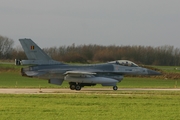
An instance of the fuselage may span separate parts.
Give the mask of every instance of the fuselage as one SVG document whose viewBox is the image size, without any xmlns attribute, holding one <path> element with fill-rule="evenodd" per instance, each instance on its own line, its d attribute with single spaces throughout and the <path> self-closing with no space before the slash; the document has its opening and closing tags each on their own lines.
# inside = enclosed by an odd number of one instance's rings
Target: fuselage
<svg viewBox="0 0 180 120">
<path fill-rule="evenodd" d="M 125 74 L 137 75 L 140 74 L 148 74 L 148 72 L 146 68 L 142 68 L 137 66 L 136 67 L 117 65 L 119 64 L 105 63 L 104 64 L 100 64 L 82 65 L 70 65 L 66 64 L 56 65 L 39 65 L 31 66 L 27 68 L 25 68 L 21 71 L 24 73 L 28 76 L 37 77 L 45 79 L 49 79 L 54 78 L 63 79 L 65 75 L 63 74 L 66 73 L 68 71 L 79 71 L 84 72 L 84 71 L 93 73 L 97 73 L 93 76 L 100 77 L 106 77 L 115 79 L 119 81 L 122 80 L 122 76 Z"/>
</svg>

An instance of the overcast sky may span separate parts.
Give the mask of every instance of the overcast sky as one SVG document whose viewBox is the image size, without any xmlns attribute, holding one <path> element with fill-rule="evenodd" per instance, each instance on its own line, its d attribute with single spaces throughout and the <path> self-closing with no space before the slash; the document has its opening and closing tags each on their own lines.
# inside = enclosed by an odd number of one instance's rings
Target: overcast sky
<svg viewBox="0 0 180 120">
<path fill-rule="evenodd" d="M 180 48 L 180 0 L 0 0 L 0 35 L 8 37 L 14 40 L 16 45 L 20 44 L 18 40 L 20 38 L 30 38 L 36 42 L 40 47 L 49 47 L 67 45 L 71 45 L 75 42 L 75 45 L 87 44 L 110 45 L 137 45 L 154 46 L 171 45 Z"/>
</svg>

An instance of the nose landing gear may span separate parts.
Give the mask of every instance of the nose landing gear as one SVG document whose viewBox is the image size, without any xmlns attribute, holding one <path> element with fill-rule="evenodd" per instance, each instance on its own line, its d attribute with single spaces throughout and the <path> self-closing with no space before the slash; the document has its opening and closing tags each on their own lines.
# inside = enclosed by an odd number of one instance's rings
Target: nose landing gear
<svg viewBox="0 0 180 120">
<path fill-rule="evenodd" d="M 113 86 L 113 90 L 115 91 L 119 89 L 118 88 L 117 86 Z"/>
</svg>

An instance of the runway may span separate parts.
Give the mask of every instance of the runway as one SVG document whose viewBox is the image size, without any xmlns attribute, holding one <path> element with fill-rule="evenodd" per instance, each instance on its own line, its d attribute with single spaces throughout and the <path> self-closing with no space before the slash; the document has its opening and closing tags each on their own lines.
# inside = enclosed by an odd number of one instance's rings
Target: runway
<svg viewBox="0 0 180 120">
<path fill-rule="evenodd" d="M 47 89 L 43 88 L 45 89 L 31 88 L 33 89 L 27 88 L 29 89 L 23 88 L 0 88 L 0 94 L 59 94 L 57 93 L 61 94 L 65 94 L 82 93 L 103 93 L 107 92 L 105 93 L 111 92 L 109 93 L 120 91 L 180 91 L 180 89 L 173 88 L 169 89 L 164 89 L 148 88 L 120 88 L 116 91 L 114 91 L 110 88 L 83 88 L 81 91 L 71 90 L 67 88 L 67 89 L 62 88 L 64 89 L 59 88 L 61 89 L 49 89 L 49 88 Z"/>
</svg>

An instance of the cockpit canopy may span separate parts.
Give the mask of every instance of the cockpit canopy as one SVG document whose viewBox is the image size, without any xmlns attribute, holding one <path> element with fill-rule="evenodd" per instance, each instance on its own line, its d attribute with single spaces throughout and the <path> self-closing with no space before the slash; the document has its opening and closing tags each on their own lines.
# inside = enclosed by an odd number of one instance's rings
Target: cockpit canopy
<svg viewBox="0 0 180 120">
<path fill-rule="evenodd" d="M 125 66 L 133 67 L 137 67 L 139 66 L 131 61 L 125 60 L 119 60 L 115 61 L 112 61 L 107 63 L 114 64 Z"/>
</svg>

